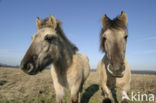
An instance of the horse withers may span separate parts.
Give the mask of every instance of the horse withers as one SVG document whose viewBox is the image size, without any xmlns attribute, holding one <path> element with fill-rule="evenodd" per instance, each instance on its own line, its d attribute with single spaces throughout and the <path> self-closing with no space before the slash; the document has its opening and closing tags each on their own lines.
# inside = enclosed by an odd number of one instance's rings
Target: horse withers
<svg viewBox="0 0 156 103">
<path fill-rule="evenodd" d="M 105 97 L 106 98 L 102 101 L 105 103 L 113 101 L 115 101 L 115 103 L 118 103 L 118 101 L 116 97 L 116 88 L 120 88 L 121 90 L 122 95 L 121 102 L 123 103 L 127 103 L 129 99 L 127 93 L 130 88 L 131 75 L 130 68 L 127 61 L 125 57 L 126 46 L 128 34 L 127 29 L 127 18 L 126 13 L 122 11 L 120 16 L 119 16 L 112 20 L 107 17 L 107 15 L 104 15 L 102 19 L 102 28 L 100 36 L 100 48 L 104 53 L 105 51 L 105 55 L 103 58 L 98 64 L 97 69 L 100 75 L 100 81 L 102 88 L 103 94 Z"/>
<path fill-rule="evenodd" d="M 88 77 L 90 68 L 89 63 L 89 61 L 87 55 L 75 53 L 79 50 L 78 49 L 73 43 L 71 43 L 65 35 L 61 27 L 61 23 L 60 21 L 55 19 L 54 15 L 50 15 L 50 17 L 45 19 L 41 19 L 37 17 L 36 20 L 37 31 L 32 37 L 32 41 L 30 46 L 21 62 L 20 68 L 26 73 L 32 75 L 34 75 L 42 71 L 47 66 L 50 64 L 53 64 L 51 68 L 51 72 L 55 91 L 56 93 L 56 102 L 58 103 L 62 103 L 64 95 L 64 88 L 69 88 L 71 92 L 72 99 L 72 103 L 78 103 L 80 100 L 80 93 L 82 89 L 84 82 L 87 78 Z"/>
</svg>

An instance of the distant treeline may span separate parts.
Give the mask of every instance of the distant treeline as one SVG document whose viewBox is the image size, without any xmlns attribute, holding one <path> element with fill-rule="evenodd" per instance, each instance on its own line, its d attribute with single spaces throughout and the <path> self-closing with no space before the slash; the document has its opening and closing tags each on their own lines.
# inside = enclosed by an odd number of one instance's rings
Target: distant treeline
<svg viewBox="0 0 156 103">
<path fill-rule="evenodd" d="M 132 72 L 131 70 L 132 74 L 152 74 L 156 75 L 156 71 L 148 70 L 132 70 Z"/>
<path fill-rule="evenodd" d="M 148 70 L 131 70 L 131 73 L 134 74 L 151 74 L 156 75 L 156 71 Z M 96 72 L 96 69 L 92 69 L 89 71 L 93 72 Z"/>
<path fill-rule="evenodd" d="M 8 67 L 15 68 L 19 68 L 19 65 L 14 66 L 5 64 L 0 63 L 0 67 Z"/>
<path fill-rule="evenodd" d="M 156 71 L 148 70 L 131 70 L 131 73 L 134 74 L 152 74 L 156 75 Z M 89 71 L 95 72 L 96 70 L 97 69 L 92 69 Z"/>
</svg>

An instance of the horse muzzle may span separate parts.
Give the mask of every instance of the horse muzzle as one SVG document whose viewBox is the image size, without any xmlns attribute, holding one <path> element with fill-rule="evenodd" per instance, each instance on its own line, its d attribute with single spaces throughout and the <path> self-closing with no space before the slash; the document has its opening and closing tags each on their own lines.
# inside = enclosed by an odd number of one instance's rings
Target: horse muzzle
<svg viewBox="0 0 156 103">
<path fill-rule="evenodd" d="M 120 77 L 120 78 L 124 76 L 125 72 L 125 66 L 120 69 L 116 70 L 114 70 L 111 64 L 108 64 L 107 67 L 107 71 L 114 77 Z"/>
<path fill-rule="evenodd" d="M 33 75 L 37 74 L 38 70 L 37 72 L 36 67 L 34 63 L 28 62 L 30 63 L 23 64 L 22 62 L 20 66 L 21 70 L 25 72 L 26 74 Z"/>
</svg>

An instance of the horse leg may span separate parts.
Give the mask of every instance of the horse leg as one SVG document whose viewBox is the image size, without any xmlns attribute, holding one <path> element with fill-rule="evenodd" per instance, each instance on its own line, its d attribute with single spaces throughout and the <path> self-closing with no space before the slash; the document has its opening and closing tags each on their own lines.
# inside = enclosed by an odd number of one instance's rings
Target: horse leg
<svg viewBox="0 0 156 103">
<path fill-rule="evenodd" d="M 79 89 L 78 88 L 72 87 L 71 92 L 72 99 L 72 103 L 78 103 L 79 101 Z"/>
<path fill-rule="evenodd" d="M 56 103 L 62 103 L 64 95 L 64 88 L 59 84 L 56 85 L 56 83 L 54 83 L 54 86 L 56 94 Z"/>
<path fill-rule="evenodd" d="M 72 103 L 79 103 L 80 101 L 80 96 L 79 98 L 80 94 L 80 85 L 74 85 L 71 87 L 71 91 Z"/>
<path fill-rule="evenodd" d="M 107 86 L 108 85 L 104 84 L 103 83 L 102 90 L 104 94 L 105 98 L 103 101 L 103 103 L 112 103 L 113 97 L 111 91 Z"/>
<path fill-rule="evenodd" d="M 84 81 L 82 81 L 82 82 L 79 89 L 79 94 L 78 99 L 78 103 L 81 103 L 81 93 L 83 89 Z"/>
<path fill-rule="evenodd" d="M 81 103 L 81 92 L 79 92 L 78 95 L 78 103 Z"/>
<path fill-rule="evenodd" d="M 64 92 L 64 88 L 59 82 L 59 78 L 57 76 L 57 72 L 55 71 L 56 69 L 52 67 L 51 69 L 51 73 L 54 87 L 56 95 L 56 103 L 62 103 L 63 102 Z"/>
<path fill-rule="evenodd" d="M 118 103 L 116 91 L 115 89 L 111 89 L 112 95 L 115 103 Z"/>
</svg>

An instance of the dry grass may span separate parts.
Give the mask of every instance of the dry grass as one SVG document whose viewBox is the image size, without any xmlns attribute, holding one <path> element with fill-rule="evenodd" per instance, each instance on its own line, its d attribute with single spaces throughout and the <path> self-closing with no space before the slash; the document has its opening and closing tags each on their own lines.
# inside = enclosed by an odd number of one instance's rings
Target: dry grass
<svg viewBox="0 0 156 103">
<path fill-rule="evenodd" d="M 45 70 L 37 75 L 33 76 L 28 75 L 24 73 L 20 70 L 19 69 L 7 68 L 0 67 L 0 103 L 55 103 L 55 94 L 51 77 L 50 72 L 49 70 Z M 84 86 L 83 92 L 81 98 L 81 103 L 102 103 L 102 99 L 100 87 L 98 85 L 98 80 L 96 72 L 92 72 L 89 77 L 87 81 Z M 156 75 L 149 75 L 137 74 L 133 74 L 132 76 L 131 91 L 150 94 L 151 93 L 155 94 L 156 96 Z M 66 90 L 67 95 L 64 97 L 66 102 L 69 103 L 70 103 L 70 95 L 68 90 Z M 134 103 L 141 103 L 139 102 L 131 102 Z"/>
</svg>

